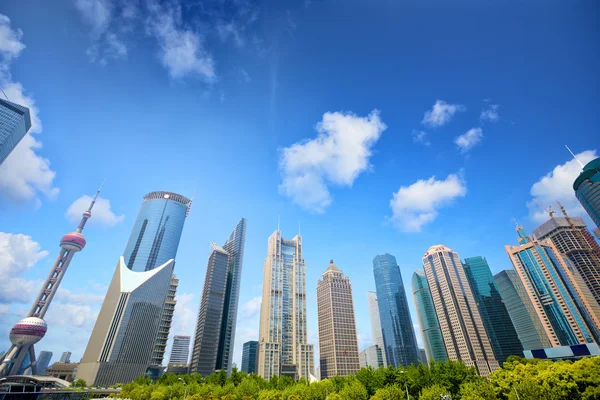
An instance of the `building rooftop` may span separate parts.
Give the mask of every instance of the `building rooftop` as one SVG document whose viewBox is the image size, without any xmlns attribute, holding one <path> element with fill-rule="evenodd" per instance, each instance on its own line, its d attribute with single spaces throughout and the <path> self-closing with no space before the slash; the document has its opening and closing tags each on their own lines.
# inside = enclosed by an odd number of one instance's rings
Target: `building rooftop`
<svg viewBox="0 0 600 400">
<path fill-rule="evenodd" d="M 577 190 L 582 183 L 594 175 L 600 173 L 600 158 L 596 158 L 598 159 L 593 160 L 586 164 L 583 170 L 574 182 L 573 187 L 574 190 Z"/>
</svg>

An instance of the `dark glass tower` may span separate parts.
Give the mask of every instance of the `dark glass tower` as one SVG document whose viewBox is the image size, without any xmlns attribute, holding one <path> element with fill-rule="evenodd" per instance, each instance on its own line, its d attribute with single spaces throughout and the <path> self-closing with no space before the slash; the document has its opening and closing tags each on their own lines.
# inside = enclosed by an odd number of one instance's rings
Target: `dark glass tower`
<svg viewBox="0 0 600 400">
<path fill-rule="evenodd" d="M 400 271 L 394 256 L 386 253 L 375 257 L 373 261 L 373 267 L 379 310 L 387 363 L 394 366 L 418 364 L 419 354 L 410 314 L 406 295 Z"/>
<path fill-rule="evenodd" d="M 243 351 L 242 358 L 241 371 L 245 372 L 249 374 L 257 374 L 258 347 L 259 343 L 258 341 L 249 341 L 243 344 Z"/>
<path fill-rule="evenodd" d="M 413 296 L 418 319 L 423 338 L 426 356 L 427 354 L 425 365 L 427 360 L 438 361 L 447 361 L 448 358 L 438 319 L 426 276 L 423 270 L 416 270 L 412 279 L 412 284 Z"/>
<path fill-rule="evenodd" d="M 211 248 L 197 322 L 195 338 L 190 366 L 190 372 L 207 376 L 218 370 L 224 370 L 230 373 L 232 363 L 239 293 L 246 227 L 246 220 L 242 218 L 222 248 L 213 242 Z"/>
<path fill-rule="evenodd" d="M 574 182 L 573 187 L 576 196 L 595 224 L 600 228 L 600 157 L 587 163 L 578 177 Z"/>
<path fill-rule="evenodd" d="M 505 305 L 496 286 L 494 279 L 486 259 L 480 256 L 476 257 L 466 258 L 463 265 L 483 322 L 485 328 L 489 338 L 497 361 L 501 364 L 505 362 L 507 357 L 511 355 L 523 356 L 523 348 Z"/>
<path fill-rule="evenodd" d="M 0 166 L 16 146 L 29 130 L 31 126 L 30 110 L 25 107 L 0 98 Z"/>
</svg>

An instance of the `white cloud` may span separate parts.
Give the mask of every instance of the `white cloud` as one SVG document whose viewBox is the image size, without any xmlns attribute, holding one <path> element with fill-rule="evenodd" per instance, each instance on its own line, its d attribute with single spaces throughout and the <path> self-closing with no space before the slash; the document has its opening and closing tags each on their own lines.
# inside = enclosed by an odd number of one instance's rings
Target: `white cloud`
<svg viewBox="0 0 600 400">
<path fill-rule="evenodd" d="M 258 314 L 260 312 L 262 300 L 262 296 L 257 296 L 243 304 L 242 309 L 242 313 L 244 318 L 251 318 Z"/>
<path fill-rule="evenodd" d="M 371 334 L 366 332 L 357 332 L 357 339 L 359 352 L 369 347 L 373 344 L 371 336 Z"/>
<path fill-rule="evenodd" d="M 465 105 L 455 104 L 450 104 L 442 100 L 437 100 L 433 106 L 431 110 L 426 111 L 423 118 L 422 123 L 427 126 L 433 128 L 443 126 L 451 120 L 455 113 L 461 111 L 465 111 L 466 109 Z"/>
<path fill-rule="evenodd" d="M 432 143 L 427 139 L 427 133 L 424 131 L 417 130 L 413 130 L 411 134 L 413 138 L 413 142 L 422 144 L 426 146 L 428 146 Z"/>
<path fill-rule="evenodd" d="M 575 159 L 572 159 L 563 164 L 555 166 L 553 170 L 544 176 L 538 181 L 532 185 L 530 192 L 531 196 L 536 199 L 545 207 L 552 205 L 557 212 L 554 202 L 559 201 L 570 215 L 586 215 L 585 211 L 575 196 L 573 188 L 573 183 L 581 171 L 581 167 Z M 548 214 L 539 207 L 535 202 L 532 201 L 527 203 L 530 217 L 538 223 L 542 223 L 548 220 Z M 597 150 L 587 150 L 575 155 L 584 165 L 589 162 L 598 157 Z"/>
<path fill-rule="evenodd" d="M 108 227 L 114 226 L 123 220 L 125 216 L 123 215 L 116 216 L 111 209 L 110 200 L 99 197 L 96 202 L 92 211 L 92 217 L 90 218 L 88 223 L 93 224 L 97 224 Z M 71 223 L 76 224 L 81 220 L 83 212 L 87 210 L 93 198 L 87 195 L 83 195 L 72 203 L 67 210 L 65 214 L 66 217 Z"/>
<path fill-rule="evenodd" d="M 56 294 L 55 299 L 60 301 L 63 300 L 68 303 L 83 304 L 101 304 L 105 297 L 105 291 L 99 293 L 95 293 L 88 291 L 79 292 L 75 293 L 70 290 L 63 287 L 59 287 Z"/>
<path fill-rule="evenodd" d="M 57 301 L 52 303 L 52 307 L 49 308 L 45 318 L 49 325 L 54 326 L 67 326 L 71 328 L 82 328 L 89 331 L 93 326 L 97 317 L 97 315 L 89 305 L 81 304 L 76 304 Z"/>
<path fill-rule="evenodd" d="M 499 117 L 499 105 L 497 104 L 490 104 L 487 108 L 481 111 L 480 117 L 480 121 L 483 122 L 489 121 L 490 122 L 494 122 L 498 121 Z"/>
<path fill-rule="evenodd" d="M 238 48 L 239 47 L 243 47 L 245 43 L 244 39 L 241 35 L 237 26 L 233 21 L 228 23 L 221 23 L 216 26 L 218 34 L 222 41 L 227 41 L 231 37 Z"/>
<path fill-rule="evenodd" d="M 42 126 L 34 100 L 30 95 L 25 94 L 25 90 L 21 84 L 13 81 L 10 72 L 10 64 L 21 52 L 26 46 L 19 41 L 23 33 L 19 30 L 13 30 L 10 25 L 10 19 L 0 13 L 0 85 L 11 101 L 29 108 L 32 122 L 32 126 L 28 134 L 24 137 L 7 158 L 0 166 L 0 198 L 19 203 L 25 201 L 34 199 L 39 203 L 38 193 L 42 193 L 51 199 L 58 194 L 58 188 L 53 187 L 55 172 L 50 169 L 50 161 L 36 154 L 35 150 L 39 149 L 43 146 L 30 134 L 42 132 Z"/>
<path fill-rule="evenodd" d="M 456 174 L 451 174 L 444 180 L 436 180 L 434 176 L 426 180 L 420 180 L 409 186 L 403 186 L 395 193 L 390 201 L 390 206 L 392 210 L 392 215 L 391 219 L 395 226 L 403 231 L 410 232 L 416 232 L 421 231 L 422 227 L 427 224 L 432 222 L 437 217 L 439 209 L 451 203 L 454 199 L 465 196 L 467 191 L 466 184 L 463 179 Z"/>
<path fill-rule="evenodd" d="M 29 301 L 37 288 L 36 282 L 23 279 L 21 275 L 27 271 L 41 259 L 47 256 L 48 252 L 40 249 L 40 245 L 29 236 L 21 234 L 15 234 L 0 232 L 0 277 L 0 303 L 20 302 Z"/>
<path fill-rule="evenodd" d="M 458 147 L 461 153 L 466 153 L 483 139 L 483 132 L 481 128 L 471 128 L 465 133 L 455 138 L 454 142 Z"/>
<path fill-rule="evenodd" d="M 360 117 L 351 113 L 331 112 L 325 113 L 322 120 L 316 127 L 318 134 L 316 138 L 297 143 L 282 150 L 279 165 L 283 180 L 279 187 L 280 193 L 289 197 L 303 208 L 317 212 L 324 212 L 325 208 L 330 205 L 332 200 L 328 188 L 328 184 L 340 186 L 351 186 L 360 173 L 370 168 L 369 159 L 372 153 L 371 149 L 387 127 L 381 120 L 378 110 L 374 110 L 366 117 Z"/>
<path fill-rule="evenodd" d="M 151 7 L 153 11 L 153 16 L 149 24 L 149 28 L 153 35 L 157 38 L 160 48 L 160 56 L 162 63 L 167 69 L 171 77 L 176 79 L 188 76 L 199 76 L 207 82 L 212 82 L 216 80 L 216 75 L 214 63 L 212 56 L 205 50 L 202 37 L 199 33 L 193 31 L 180 26 L 175 17 L 175 10 L 155 5 Z"/>
<path fill-rule="evenodd" d="M 176 294 L 176 306 L 171 330 L 171 334 L 178 335 L 192 335 L 195 328 L 197 315 L 197 305 L 194 301 L 195 294 L 187 293 Z"/>
<path fill-rule="evenodd" d="M 107 28 L 110 22 L 112 5 L 110 0 L 75 0 L 75 5 L 81 14 L 83 18 L 92 28 L 94 35 L 97 36 L 101 35 Z"/>
</svg>

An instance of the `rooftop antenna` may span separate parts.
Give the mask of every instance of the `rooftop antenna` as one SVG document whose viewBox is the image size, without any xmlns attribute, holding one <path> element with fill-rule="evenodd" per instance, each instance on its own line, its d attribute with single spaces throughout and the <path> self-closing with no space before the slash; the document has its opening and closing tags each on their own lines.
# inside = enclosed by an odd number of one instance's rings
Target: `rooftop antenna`
<svg viewBox="0 0 600 400">
<path fill-rule="evenodd" d="M 583 171 L 584 168 L 584 166 L 581 162 L 575 155 L 567 145 L 565 145 L 565 146 L 569 152 L 570 152 L 573 157 L 580 165 Z"/>
<path fill-rule="evenodd" d="M 518 228 L 519 224 L 515 218 L 513 218 L 513 220 L 516 226 L 517 226 Z"/>
</svg>

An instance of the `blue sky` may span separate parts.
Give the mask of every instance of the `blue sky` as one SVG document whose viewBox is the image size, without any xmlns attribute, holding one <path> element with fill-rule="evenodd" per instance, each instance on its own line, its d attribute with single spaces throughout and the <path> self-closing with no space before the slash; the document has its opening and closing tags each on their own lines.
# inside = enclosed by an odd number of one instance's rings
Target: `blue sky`
<svg viewBox="0 0 600 400">
<path fill-rule="evenodd" d="M 301 228 L 307 269 L 308 328 L 312 342 L 317 346 L 316 282 L 331 260 L 352 279 L 360 349 L 371 343 L 365 291 L 374 289 L 372 258 L 387 251 L 397 257 L 408 294 L 412 274 L 431 245 L 442 243 L 459 252 L 461 257 L 486 256 L 494 273 L 511 266 L 502 246 L 516 243 L 513 217 L 531 230 L 546 219 L 532 198 L 546 204 L 559 199 L 573 215 L 583 215 L 570 186 L 579 169 L 563 146 L 567 144 L 586 162 L 597 156 L 600 148 L 598 5 L 592 1 L 491 1 L 484 4 L 474 1 L 297 1 L 67 0 L 56 2 L 6 0 L 0 7 L 0 83 L 11 100 L 36 107 L 36 125 L 0 169 L 0 349 L 8 348 L 8 329 L 25 314 L 58 251 L 60 236 L 74 229 L 86 195 L 93 195 L 101 180 L 107 178 L 101 199 L 85 232 L 89 244 L 73 261 L 47 318 L 50 328 L 37 350 L 72 351 L 74 360 L 81 358 L 108 284 L 127 241 L 144 194 L 160 189 L 196 197 L 179 246 L 176 270 L 180 283 L 173 334 L 193 334 L 211 240 L 222 244 L 241 216 L 249 219 L 234 361 L 240 362 L 242 341 L 257 339 L 263 264 L 269 235 L 276 229 L 279 216 L 284 237 L 292 238 Z"/>
</svg>

